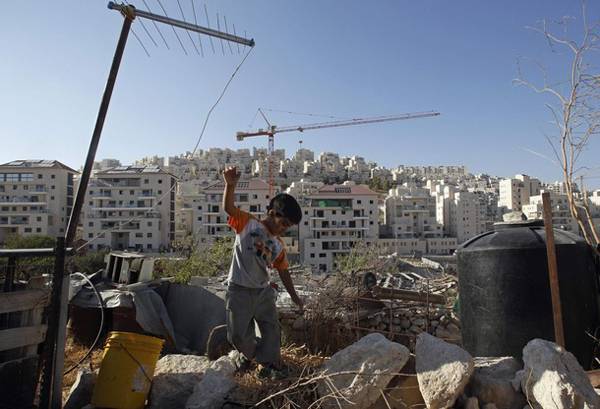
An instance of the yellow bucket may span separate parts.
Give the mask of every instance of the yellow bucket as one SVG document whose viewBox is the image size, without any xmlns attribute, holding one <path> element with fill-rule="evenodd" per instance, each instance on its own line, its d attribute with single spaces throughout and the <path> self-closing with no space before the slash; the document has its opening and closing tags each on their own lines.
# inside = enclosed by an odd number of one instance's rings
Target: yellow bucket
<svg viewBox="0 0 600 409">
<path fill-rule="evenodd" d="M 134 333 L 122 332 L 110 332 L 105 345 L 101 366 L 94 390 L 91 403 L 97 407 L 116 409 L 143 409 L 145 404 L 158 358 L 164 343 L 162 339 Z"/>
</svg>

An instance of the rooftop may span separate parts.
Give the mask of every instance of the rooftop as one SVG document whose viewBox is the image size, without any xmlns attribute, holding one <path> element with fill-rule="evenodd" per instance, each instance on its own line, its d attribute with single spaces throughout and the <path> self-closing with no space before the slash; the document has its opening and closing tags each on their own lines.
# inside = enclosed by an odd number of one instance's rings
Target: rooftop
<svg viewBox="0 0 600 409">
<path fill-rule="evenodd" d="M 168 172 L 158 166 L 154 165 L 127 165 L 123 166 L 119 166 L 102 170 L 96 172 L 96 175 L 110 175 L 137 174 L 160 173 L 168 174 Z"/>
<path fill-rule="evenodd" d="M 269 190 L 269 184 L 261 179 L 253 178 L 255 179 L 244 180 L 239 180 L 236 186 L 236 191 L 266 190 Z M 224 181 L 220 181 L 207 187 L 201 190 L 208 192 L 223 192 L 225 185 Z"/>
<path fill-rule="evenodd" d="M 56 160 L 16 160 L 0 165 L 0 167 L 30 168 L 55 168 L 64 169 L 73 172 L 78 172 L 71 168 Z"/>
</svg>

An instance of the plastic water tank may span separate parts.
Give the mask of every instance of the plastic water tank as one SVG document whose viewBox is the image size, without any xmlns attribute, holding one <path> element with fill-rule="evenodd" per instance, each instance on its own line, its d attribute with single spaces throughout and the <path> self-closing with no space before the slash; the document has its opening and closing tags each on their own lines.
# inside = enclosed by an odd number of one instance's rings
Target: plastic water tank
<svg viewBox="0 0 600 409">
<path fill-rule="evenodd" d="M 523 347 L 534 337 L 554 341 L 554 331 L 544 226 L 542 220 L 517 222 L 497 223 L 494 230 L 477 236 L 463 244 L 457 251 L 461 321 L 464 348 L 474 356 L 513 356 L 521 360 Z M 563 320 L 566 348 L 575 355 L 582 366 L 588 370 L 593 358 L 594 341 L 591 336 L 598 326 L 598 274 L 592 250 L 586 242 L 578 236 L 562 230 L 554 229 Z"/>
</svg>

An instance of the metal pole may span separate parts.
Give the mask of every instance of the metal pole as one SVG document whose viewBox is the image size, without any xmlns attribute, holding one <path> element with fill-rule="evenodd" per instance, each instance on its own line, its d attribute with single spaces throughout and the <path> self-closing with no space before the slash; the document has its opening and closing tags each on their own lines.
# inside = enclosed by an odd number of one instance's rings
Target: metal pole
<svg viewBox="0 0 600 409">
<path fill-rule="evenodd" d="M 81 210 L 83 205 L 92 168 L 110 101 L 115 83 L 128 36 L 132 22 L 135 17 L 131 7 L 123 7 L 124 20 L 123 25 L 114 56 L 112 64 L 103 96 L 97 117 L 85 164 L 79 185 L 75 202 L 69 220 L 66 236 L 66 246 L 70 245 L 74 239 Z"/>
<path fill-rule="evenodd" d="M 135 17 L 140 17 L 156 21 L 173 26 L 214 37 L 220 38 L 226 40 L 252 47 L 256 44 L 253 39 L 248 39 L 234 35 L 189 23 L 164 16 L 155 14 L 134 8 Z M 117 4 L 112 1 L 107 4 L 109 9 L 121 11 L 129 6 Z"/>
<path fill-rule="evenodd" d="M 44 365 L 40 390 L 40 409 L 56 408 L 52 404 L 56 398 L 52 394 L 54 382 L 53 375 L 55 366 L 55 362 L 57 353 L 64 353 L 64 351 L 58 351 L 56 347 L 59 333 L 59 327 L 64 276 L 65 252 L 65 237 L 57 237 L 55 252 L 54 274 L 52 280 L 51 301 L 49 309 L 48 321 L 46 338 L 44 346 Z"/>
<path fill-rule="evenodd" d="M 543 211 L 543 215 L 546 238 L 547 257 L 548 263 L 553 315 L 555 338 L 556 343 L 565 348 L 565 343 L 562 316 L 559 281 L 553 229 L 551 204 L 550 195 L 547 191 L 542 194 Z"/>
</svg>

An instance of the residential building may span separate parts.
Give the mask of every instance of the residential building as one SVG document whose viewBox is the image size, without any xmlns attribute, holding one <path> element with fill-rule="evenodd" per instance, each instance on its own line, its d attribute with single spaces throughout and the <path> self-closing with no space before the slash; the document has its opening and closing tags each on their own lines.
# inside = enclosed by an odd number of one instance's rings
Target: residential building
<svg viewBox="0 0 600 409">
<path fill-rule="evenodd" d="M 0 243 L 4 242 L 9 235 L 14 234 L 23 236 L 30 235 L 64 236 L 71 212 L 74 199 L 74 178 L 76 171 L 56 160 L 18 160 L 0 165 Z"/>
<path fill-rule="evenodd" d="M 389 193 L 385 200 L 384 215 L 385 224 L 391 228 L 392 237 L 399 239 L 444 237 L 443 225 L 436 221 L 436 201 L 435 197 L 431 196 L 429 190 L 424 188 L 418 187 L 413 183 L 406 183 L 389 190 Z"/>
<path fill-rule="evenodd" d="M 315 192 L 297 198 L 303 210 L 303 219 L 299 227 L 300 258 L 304 264 L 316 271 L 323 272 L 332 271 L 337 265 L 336 259 L 342 255 L 348 254 L 357 243 L 373 243 L 377 241 L 378 233 L 378 217 L 377 194 L 364 185 L 357 185 L 351 181 L 336 185 L 324 185 Z"/>
<path fill-rule="evenodd" d="M 89 241 L 88 248 L 93 249 L 109 248 L 114 249 L 131 249 L 154 252 L 171 247 L 171 243 L 175 238 L 175 209 L 176 177 L 157 166 L 121 166 L 115 168 L 99 171 L 91 178 L 87 191 L 81 221 L 83 232 L 83 239 Z"/>
<path fill-rule="evenodd" d="M 437 208 L 436 213 L 437 221 L 443 225 L 444 231 L 447 236 L 456 238 L 459 244 L 471 238 L 488 230 L 492 223 L 488 222 L 487 206 L 486 202 L 487 198 L 483 192 L 478 192 L 458 191 L 456 187 L 447 185 L 438 185 L 436 188 L 436 204 Z"/>
<path fill-rule="evenodd" d="M 567 195 L 550 192 L 550 201 L 552 212 L 552 220 L 554 228 L 558 228 L 578 234 L 579 232 L 579 228 L 576 221 L 572 216 L 569 208 Z M 527 219 L 543 219 L 543 211 L 542 194 L 529 197 L 529 204 L 523 205 L 522 210 Z"/>
<path fill-rule="evenodd" d="M 540 195 L 541 183 L 538 179 L 529 177 L 530 176 L 520 174 L 512 178 L 501 180 L 499 186 L 499 197 L 498 206 L 506 209 L 510 211 L 518 211 L 522 210 L 522 206 L 529 203 L 530 196 Z"/>
</svg>

